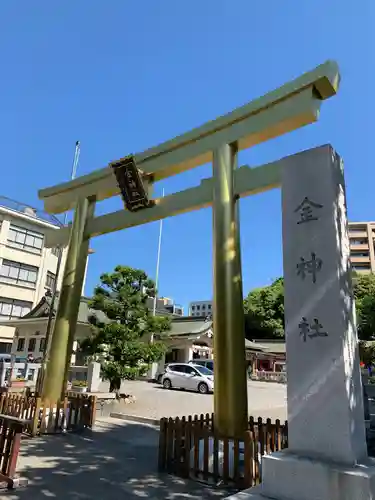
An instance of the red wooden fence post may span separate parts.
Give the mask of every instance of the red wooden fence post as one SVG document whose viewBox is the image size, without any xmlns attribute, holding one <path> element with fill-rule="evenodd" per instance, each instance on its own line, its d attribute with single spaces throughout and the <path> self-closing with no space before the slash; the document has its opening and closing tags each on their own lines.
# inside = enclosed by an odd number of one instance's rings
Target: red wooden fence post
<svg viewBox="0 0 375 500">
<path fill-rule="evenodd" d="M 14 434 L 10 455 L 7 467 L 6 475 L 11 479 L 14 479 L 16 471 L 17 462 L 20 449 L 21 440 L 21 436 L 23 431 L 23 424 L 16 424 Z"/>
</svg>

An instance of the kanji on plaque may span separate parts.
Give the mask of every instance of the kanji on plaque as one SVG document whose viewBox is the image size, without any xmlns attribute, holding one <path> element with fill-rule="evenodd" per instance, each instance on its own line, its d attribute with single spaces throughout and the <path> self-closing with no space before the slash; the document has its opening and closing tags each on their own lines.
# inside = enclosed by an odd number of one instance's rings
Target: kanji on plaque
<svg viewBox="0 0 375 500">
<path fill-rule="evenodd" d="M 300 256 L 300 262 L 296 266 L 298 276 L 301 276 L 302 279 L 305 279 L 307 275 L 311 275 L 313 284 L 317 282 L 316 281 L 317 273 L 321 270 L 323 263 L 322 259 L 318 258 L 314 252 L 311 252 L 311 259 L 307 260 Z"/>
<path fill-rule="evenodd" d="M 111 166 L 114 172 L 117 182 L 119 188 L 126 207 L 130 211 L 134 212 L 152 206 L 152 202 L 148 198 L 148 194 L 144 184 L 141 171 L 137 168 L 134 156 L 130 155 L 116 162 L 111 162 Z"/>
<path fill-rule="evenodd" d="M 295 213 L 299 213 L 300 217 L 297 223 L 298 224 L 306 223 L 311 221 L 315 221 L 319 219 L 318 214 L 319 209 L 323 208 L 323 205 L 312 201 L 306 196 L 301 203 L 294 211 Z"/>
<path fill-rule="evenodd" d="M 313 320 L 310 324 L 306 317 L 302 317 L 302 319 L 299 325 L 300 335 L 305 343 L 309 337 L 311 339 L 318 337 L 327 337 L 328 333 L 324 330 L 323 326 L 317 318 L 313 318 Z"/>
</svg>

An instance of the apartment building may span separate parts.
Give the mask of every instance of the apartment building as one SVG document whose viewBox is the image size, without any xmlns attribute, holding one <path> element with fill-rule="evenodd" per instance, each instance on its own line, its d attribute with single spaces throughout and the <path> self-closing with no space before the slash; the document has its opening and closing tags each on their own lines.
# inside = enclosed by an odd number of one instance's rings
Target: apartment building
<svg viewBox="0 0 375 500">
<path fill-rule="evenodd" d="M 213 305 L 212 301 L 211 301 L 205 300 L 207 301 L 194 301 L 189 304 L 189 316 L 207 316 L 212 313 L 212 309 Z"/>
<path fill-rule="evenodd" d="M 167 314 L 178 317 L 179 316 L 183 316 L 184 312 L 183 307 L 180 305 L 175 303 L 173 299 L 165 297 L 158 297 L 156 303 L 156 312 L 162 315 Z M 148 304 L 149 308 L 153 311 L 154 303 L 154 299 L 149 299 Z"/>
<path fill-rule="evenodd" d="M 48 249 L 44 247 L 44 235 L 46 230 L 53 228 L 57 229 L 62 225 L 57 218 L 5 197 L 0 197 L 0 321 L 16 319 L 26 315 L 54 285 L 56 278 L 58 255 L 58 249 Z M 0 326 L 0 352 L 10 352 L 15 328 L 6 326 Z M 64 251 L 60 270 L 63 270 L 66 255 Z M 58 278 L 57 288 L 59 288 L 62 276 L 62 271 Z"/>
<path fill-rule="evenodd" d="M 375 252 L 374 248 L 375 244 L 375 222 L 349 222 L 350 257 L 353 271 L 360 273 L 364 273 L 375 272 Z"/>
</svg>

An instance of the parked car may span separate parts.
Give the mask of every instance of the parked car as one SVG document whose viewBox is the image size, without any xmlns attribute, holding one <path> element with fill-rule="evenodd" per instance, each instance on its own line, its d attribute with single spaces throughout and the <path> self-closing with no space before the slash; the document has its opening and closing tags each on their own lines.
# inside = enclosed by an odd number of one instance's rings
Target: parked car
<svg viewBox="0 0 375 500">
<path fill-rule="evenodd" d="M 162 378 L 165 373 L 168 366 L 168 364 L 167 364 L 163 367 L 165 368 L 161 371 L 156 373 L 155 378 L 156 382 L 159 384 L 163 383 L 162 382 Z"/>
<path fill-rule="evenodd" d="M 164 388 L 169 389 L 174 388 L 185 389 L 198 392 L 202 394 L 206 394 L 213 391 L 214 387 L 214 379 L 213 372 L 204 366 L 187 363 L 171 363 L 166 368 L 165 372 L 162 377 L 162 384 Z"/>
<path fill-rule="evenodd" d="M 209 370 L 214 371 L 214 361 L 211 359 L 201 358 L 203 359 L 197 359 L 189 361 L 189 364 L 204 366 L 209 369 Z"/>
</svg>

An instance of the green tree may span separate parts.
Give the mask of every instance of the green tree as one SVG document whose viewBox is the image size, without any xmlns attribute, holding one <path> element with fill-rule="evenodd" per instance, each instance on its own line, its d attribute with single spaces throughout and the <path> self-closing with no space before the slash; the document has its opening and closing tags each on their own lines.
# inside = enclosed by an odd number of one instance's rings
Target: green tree
<svg viewBox="0 0 375 500">
<path fill-rule="evenodd" d="M 265 287 L 252 290 L 244 301 L 246 328 L 246 337 L 250 339 L 260 339 L 279 338 L 284 336 L 284 285 L 283 278 L 279 278 L 270 285 Z"/>
<path fill-rule="evenodd" d="M 283 278 L 279 278 L 270 285 L 265 287 L 252 290 L 244 301 L 246 324 L 246 335 L 248 339 L 271 338 L 279 338 L 284 336 L 284 291 Z M 353 273 L 353 293 L 355 298 L 358 330 L 358 336 L 361 341 L 375 340 L 375 274 L 361 274 Z M 365 344 L 361 344 L 361 351 L 366 359 L 372 352 Z"/>
<path fill-rule="evenodd" d="M 375 360 L 375 346 L 373 342 L 368 342 L 361 340 L 359 342 L 359 353 L 360 359 L 365 365 L 367 367 L 374 364 Z"/>
<path fill-rule="evenodd" d="M 358 274 L 353 274 L 353 290 L 356 303 L 356 307 L 358 330 L 358 335 L 361 340 L 366 341 L 374 339 L 375 331 L 375 275 L 371 273 L 362 275 Z"/>
<path fill-rule="evenodd" d="M 170 321 L 168 317 L 153 316 L 147 306 L 148 299 L 155 297 L 156 291 L 154 282 L 148 278 L 144 271 L 122 266 L 117 266 L 112 273 L 106 273 L 100 276 L 101 285 L 96 287 L 89 306 L 98 312 L 90 318 L 91 328 L 91 336 L 80 343 L 80 349 L 85 355 L 97 360 L 101 363 L 102 376 L 110 382 L 110 391 L 118 392 L 123 379 L 133 379 L 138 376 L 146 374 L 150 364 L 161 359 L 165 351 L 165 346 L 162 341 L 163 335 L 170 327 Z M 149 341 L 153 335 L 153 342 Z"/>
</svg>

